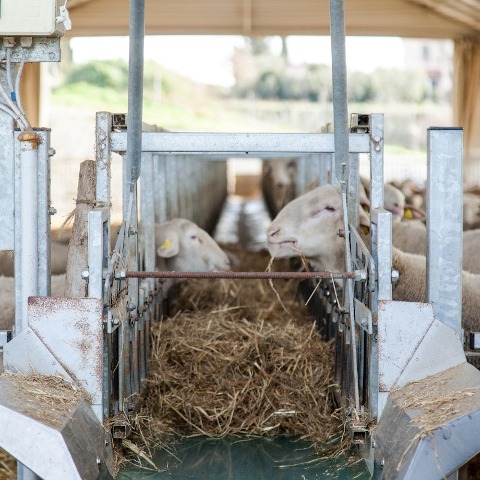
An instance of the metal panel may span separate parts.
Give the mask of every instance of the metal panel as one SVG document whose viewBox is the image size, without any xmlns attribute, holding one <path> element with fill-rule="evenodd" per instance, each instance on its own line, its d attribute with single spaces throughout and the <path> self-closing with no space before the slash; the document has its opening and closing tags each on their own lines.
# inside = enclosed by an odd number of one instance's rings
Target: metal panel
<svg viewBox="0 0 480 480">
<path fill-rule="evenodd" d="M 452 330 L 442 323 L 435 319 L 431 305 L 426 303 L 380 301 L 378 310 L 379 378 L 379 391 L 388 391 L 392 389 L 454 367 L 465 362 L 465 356 L 457 336 Z"/>
<path fill-rule="evenodd" d="M 113 471 L 113 464 L 110 438 L 86 401 L 81 401 L 72 405 L 67 411 L 60 409 L 48 409 L 48 415 L 44 411 L 40 421 L 34 418 L 46 406 L 41 404 L 33 391 L 15 389 L 14 377 L 1 376 L 0 381 L 0 440 L 0 446 L 44 480 L 98 480 L 103 469 Z M 101 478 L 112 477 L 108 475 Z"/>
<path fill-rule="evenodd" d="M 240 156 L 279 153 L 334 153 L 334 134 L 276 134 L 260 133 L 256 134 L 240 133 L 179 133 L 159 132 L 151 133 L 147 132 L 142 134 L 142 151 L 146 152 L 169 153 L 179 154 L 183 153 L 210 154 L 236 155 Z M 370 152 L 369 141 L 369 136 L 365 134 L 349 134 L 349 147 L 351 153 L 366 153 Z M 117 152 L 125 152 L 127 147 L 127 137 L 126 132 L 111 132 L 111 150 Z"/>
<path fill-rule="evenodd" d="M 70 375 L 64 368 L 31 328 L 26 328 L 5 345 L 3 351 L 3 364 L 4 370 L 13 373 L 19 372 L 24 373 L 35 373 L 45 375 L 59 375 L 69 381 L 73 381 Z"/>
<path fill-rule="evenodd" d="M 463 210 L 462 197 L 463 180 L 462 175 L 462 148 L 463 136 L 462 129 L 456 128 L 444 129 L 431 127 L 428 131 L 427 196 L 427 301 L 432 303 L 435 316 L 457 332 L 461 331 L 462 291 L 461 281 L 462 261 L 462 239 L 463 227 L 462 214 Z"/>
<path fill-rule="evenodd" d="M 77 298 L 79 299 L 65 298 L 33 297 L 29 299 L 29 325 L 45 345 L 50 350 L 78 384 L 91 395 L 93 409 L 101 422 L 103 421 L 102 404 L 102 382 L 103 364 L 102 359 L 103 339 L 102 302 L 96 299 Z"/>
<path fill-rule="evenodd" d="M 389 396 L 384 412 L 378 423 L 375 433 L 376 448 L 375 450 L 376 470 L 374 478 L 382 478 L 386 480 L 436 480 L 444 478 L 454 472 L 469 459 L 480 451 L 480 438 L 478 434 L 480 427 L 480 373 L 474 366 L 464 363 L 439 374 L 429 376 L 397 390 Z M 427 405 L 415 404 L 415 398 L 428 400 Z M 439 408 L 433 408 L 436 401 Z"/>
</svg>

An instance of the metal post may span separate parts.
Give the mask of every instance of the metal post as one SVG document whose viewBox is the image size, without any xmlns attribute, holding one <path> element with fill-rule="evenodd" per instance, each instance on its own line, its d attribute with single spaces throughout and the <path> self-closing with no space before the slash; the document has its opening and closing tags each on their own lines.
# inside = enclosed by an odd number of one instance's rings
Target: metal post
<svg viewBox="0 0 480 480">
<path fill-rule="evenodd" d="M 463 132 L 461 128 L 429 128 L 427 136 L 428 143 L 427 182 L 427 301 L 431 303 L 435 317 L 454 329 L 459 335 L 461 331 L 462 293 L 461 277 L 462 267 L 462 239 L 463 231 L 462 208 L 463 177 L 462 170 L 462 154 Z"/>
<path fill-rule="evenodd" d="M 38 183 L 38 148 L 39 136 L 33 132 L 21 132 L 18 138 L 20 142 L 20 209 L 21 227 L 20 231 L 21 245 L 21 254 L 16 256 L 16 263 L 20 260 L 20 273 L 22 281 L 21 288 L 21 317 L 17 316 L 16 329 L 17 334 L 25 329 L 28 325 L 28 297 L 38 295 Z"/>
<path fill-rule="evenodd" d="M 344 171 L 341 164 L 347 164 L 349 151 L 348 138 L 348 119 L 347 96 L 346 62 L 345 45 L 345 33 L 344 10 L 343 0 L 330 0 L 331 52 L 332 50 L 332 77 L 333 89 L 334 123 L 335 159 L 335 168 L 336 176 L 340 182 L 344 179 Z"/>
<path fill-rule="evenodd" d="M 127 135 L 128 146 L 127 157 L 128 164 L 130 168 L 130 191 L 133 191 L 134 185 L 140 174 L 140 158 L 142 150 L 142 119 L 143 97 L 144 42 L 145 16 L 145 0 L 130 0 L 129 52 L 129 73 Z"/>
</svg>

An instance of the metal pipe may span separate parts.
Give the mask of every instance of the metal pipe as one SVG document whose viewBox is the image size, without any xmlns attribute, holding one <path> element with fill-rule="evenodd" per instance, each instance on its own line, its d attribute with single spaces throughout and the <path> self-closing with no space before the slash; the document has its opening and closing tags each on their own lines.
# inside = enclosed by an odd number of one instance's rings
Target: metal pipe
<svg viewBox="0 0 480 480">
<path fill-rule="evenodd" d="M 336 176 L 341 183 L 344 179 L 344 172 L 342 168 L 342 164 L 347 164 L 349 151 L 348 136 L 348 119 L 347 96 L 346 62 L 345 45 L 345 33 L 344 10 L 343 0 L 330 0 L 331 51 L 332 53 L 332 76 L 333 98 L 334 122 L 335 164 L 335 168 Z"/>
<path fill-rule="evenodd" d="M 28 304 L 28 297 L 38 295 L 38 187 L 37 183 L 38 171 L 38 144 L 39 138 L 37 134 L 31 131 L 21 133 L 18 138 L 20 142 L 20 163 L 21 185 L 20 200 L 21 236 L 20 269 L 22 290 L 21 297 L 22 312 L 21 317 L 21 325 L 15 325 L 17 334 L 26 328 L 28 324 L 27 312 Z"/>
<path fill-rule="evenodd" d="M 195 278 L 232 279 L 299 279 L 324 278 L 329 279 L 356 278 L 356 272 L 192 272 L 160 271 L 149 272 L 141 271 L 127 271 L 123 272 L 126 278 Z"/>
<path fill-rule="evenodd" d="M 129 52 L 129 76 L 128 99 L 127 140 L 128 144 L 127 159 L 131 174 L 130 181 L 130 191 L 133 191 L 133 187 L 139 177 L 141 165 L 140 161 L 142 149 L 142 124 L 143 90 L 144 50 L 145 10 L 145 0 L 130 0 Z"/>
</svg>

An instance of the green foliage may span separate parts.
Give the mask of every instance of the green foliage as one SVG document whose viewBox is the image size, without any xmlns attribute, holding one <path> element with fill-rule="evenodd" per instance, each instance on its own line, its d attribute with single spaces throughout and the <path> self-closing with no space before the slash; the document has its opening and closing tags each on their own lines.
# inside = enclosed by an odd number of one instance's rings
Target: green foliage
<svg viewBox="0 0 480 480">
<path fill-rule="evenodd" d="M 74 65 L 68 74 L 65 83 L 69 85 L 82 82 L 104 88 L 106 87 L 124 90 L 128 87 L 128 68 L 127 63 L 121 60 L 111 61 L 99 61 L 97 60 L 78 65 Z"/>
</svg>

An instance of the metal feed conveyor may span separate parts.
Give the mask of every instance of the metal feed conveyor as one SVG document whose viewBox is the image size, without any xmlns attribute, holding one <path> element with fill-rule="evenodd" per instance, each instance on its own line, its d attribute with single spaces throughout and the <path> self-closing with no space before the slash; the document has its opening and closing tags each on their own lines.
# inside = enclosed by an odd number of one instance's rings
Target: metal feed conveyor
<svg viewBox="0 0 480 480">
<path fill-rule="evenodd" d="M 354 447 L 362 451 L 371 477 L 389 479 L 439 479 L 452 474 L 480 449 L 480 400 L 480 372 L 466 363 L 462 342 L 461 317 L 461 255 L 462 133 L 460 129 L 429 129 L 428 134 L 428 224 L 427 297 L 424 303 L 392 302 L 392 278 L 391 214 L 383 209 L 383 115 L 357 115 L 349 128 L 347 119 L 343 0 L 331 0 L 335 134 L 268 134 L 172 133 L 141 125 L 141 84 L 143 33 L 142 0 L 132 0 L 131 39 L 132 49 L 128 123 L 123 115 L 97 114 L 96 141 L 96 194 L 88 216 L 88 256 L 79 282 L 88 282 L 86 298 L 51 298 L 49 267 L 49 158 L 51 154 L 48 129 L 14 131 L 14 117 L 1 112 L 0 137 L 4 140 L 0 166 L 7 187 L 0 192 L 0 250 L 15 249 L 16 315 L 13 339 L 2 333 L 5 373 L 0 378 L 0 446 L 19 460 L 19 480 L 82 479 L 110 478 L 112 474 L 112 443 L 129 437 L 129 419 L 142 402 L 149 352 L 150 322 L 159 320 L 164 293 L 158 280 L 130 278 L 124 273 L 155 270 L 154 224 L 176 216 L 189 218 L 209 230 L 226 195 L 226 159 L 230 157 L 299 157 L 304 165 L 322 162 L 323 179 L 341 186 L 344 209 L 345 265 L 346 278 L 339 304 L 334 302 L 328 286 L 322 283 L 314 302 L 314 313 L 327 338 L 335 338 L 337 395 Z M 34 388 L 21 389 L 13 374 L 20 373 L 40 376 L 60 375 L 73 390 L 86 392 L 87 400 L 75 396 L 63 407 L 45 405 Z M 367 249 L 357 231 L 358 154 L 368 155 L 370 163 L 371 209 L 371 250 Z M 110 249 L 111 154 L 115 152 L 125 157 L 123 184 L 123 219 L 114 248 Z M 51 38 L 44 42 L 35 40 L 28 49 L 27 60 L 59 60 L 59 39 Z M 7 58 L 23 61 L 26 42 L 13 39 Z M 271 471 L 262 462 L 245 462 L 244 471 L 251 476 Z M 251 454 L 227 443 L 224 447 L 240 460 Z M 193 473 L 196 479 L 209 479 L 207 469 L 197 468 Z M 190 462 L 192 450 L 186 445 L 181 458 Z M 283 452 L 275 460 L 284 460 Z"/>
<path fill-rule="evenodd" d="M 77 413 L 93 424 L 82 435 L 67 418 L 64 424 L 47 424 L 32 417 L 22 406 L 26 399 L 0 376 L 0 424 L 7 429 L 13 415 L 21 415 L 24 425 L 37 426 L 41 435 L 27 435 L 23 429 L 11 430 L 11 435 L 0 437 L 0 446 L 15 455 L 30 470 L 46 479 L 55 478 L 53 470 L 41 470 L 31 449 L 51 438 L 64 438 L 50 453 L 52 465 L 59 465 L 68 454 L 72 460 L 66 463 L 77 472 L 72 478 L 96 478 L 90 473 L 84 474 L 79 467 L 91 464 L 108 472 L 111 441 L 129 436 L 128 418 L 141 402 L 148 355 L 148 330 L 150 322 L 158 317 L 162 293 L 155 279 L 126 278 L 125 271 L 153 270 L 155 250 L 148 233 L 164 211 L 167 216 L 186 216 L 200 222 L 223 200 L 225 187 L 216 191 L 207 185 L 225 183 L 225 163 L 218 156 L 264 154 L 273 145 L 276 152 L 283 150 L 290 155 L 312 154 L 313 148 L 333 151 L 331 134 L 303 135 L 292 145 L 290 135 L 255 135 L 254 140 L 242 134 L 180 134 L 177 140 L 168 132 L 144 133 L 141 177 L 138 209 L 142 214 L 142 229 L 138 229 L 136 198 L 125 185 L 125 215 L 114 250 L 109 252 L 110 222 L 107 201 L 110 197 L 109 157 L 114 148 L 125 148 L 126 128 L 120 129 L 110 114 L 99 113 L 96 136 L 104 139 L 97 144 L 97 205 L 89 214 L 88 268 L 80 281 L 88 281 L 88 297 L 80 300 L 30 296 L 26 318 L 22 316 L 14 338 L 4 346 L 5 370 L 59 375 L 91 393 L 91 406 L 81 402 L 72 411 L 90 409 L 90 414 Z M 347 272 L 363 270 L 368 274 L 346 279 L 342 304 L 348 305 L 345 311 L 336 310 L 326 288 L 319 289 L 316 315 L 321 316 L 325 335 L 336 337 L 339 396 L 344 406 L 353 444 L 362 450 L 371 474 L 386 478 L 413 478 L 420 467 L 426 478 L 438 478 L 451 473 L 480 449 L 476 439 L 467 435 L 477 427 L 479 372 L 466 363 L 452 305 L 442 313 L 444 295 L 432 305 L 392 302 L 390 214 L 381 208 L 383 192 L 374 174 L 382 171 L 382 149 L 382 115 L 371 115 L 362 127 L 353 126 L 349 137 L 356 150 L 370 155 L 372 173 L 372 253 L 368 252 L 356 232 L 355 208 L 349 208 L 350 200 L 344 192 L 348 246 L 352 262 Z M 460 157 L 461 132 L 457 130 L 431 130 L 429 163 L 444 161 L 453 176 Z M 454 408 L 449 415 L 440 416 L 416 402 L 416 394 L 408 395 L 412 380 L 424 392 L 432 391 L 432 401 L 438 397 L 438 387 Z M 440 251 L 429 266 L 443 265 L 429 276 L 430 291 L 453 290 L 455 277 L 452 273 L 446 286 L 441 279 L 450 272 Z M 348 166 L 348 184 L 358 183 L 358 156 L 351 154 Z M 67 432 L 73 432 L 76 441 L 98 446 L 96 454 L 87 448 L 73 449 Z M 99 438 L 95 429 L 108 419 L 112 428 L 96 445 L 91 437 Z M 440 178 L 431 178 L 439 195 L 447 191 Z M 449 237 L 437 225 L 430 236 Z M 426 456 L 430 456 L 434 470 L 420 462 Z M 215 145 L 213 157 L 205 154 L 209 142 Z M 35 398 L 30 398 L 31 411 L 41 407 Z M 447 260 L 453 258 L 455 252 L 450 241 Z M 461 392 L 467 392 L 468 403 L 462 403 Z M 179 175 L 187 167 L 192 175 Z M 137 264 L 137 248 L 143 261 Z M 183 147 L 179 139 L 188 140 Z M 188 194 L 189 203 L 181 199 Z M 192 145 L 201 150 L 195 154 Z M 199 209 L 202 203 L 210 208 Z"/>
</svg>

